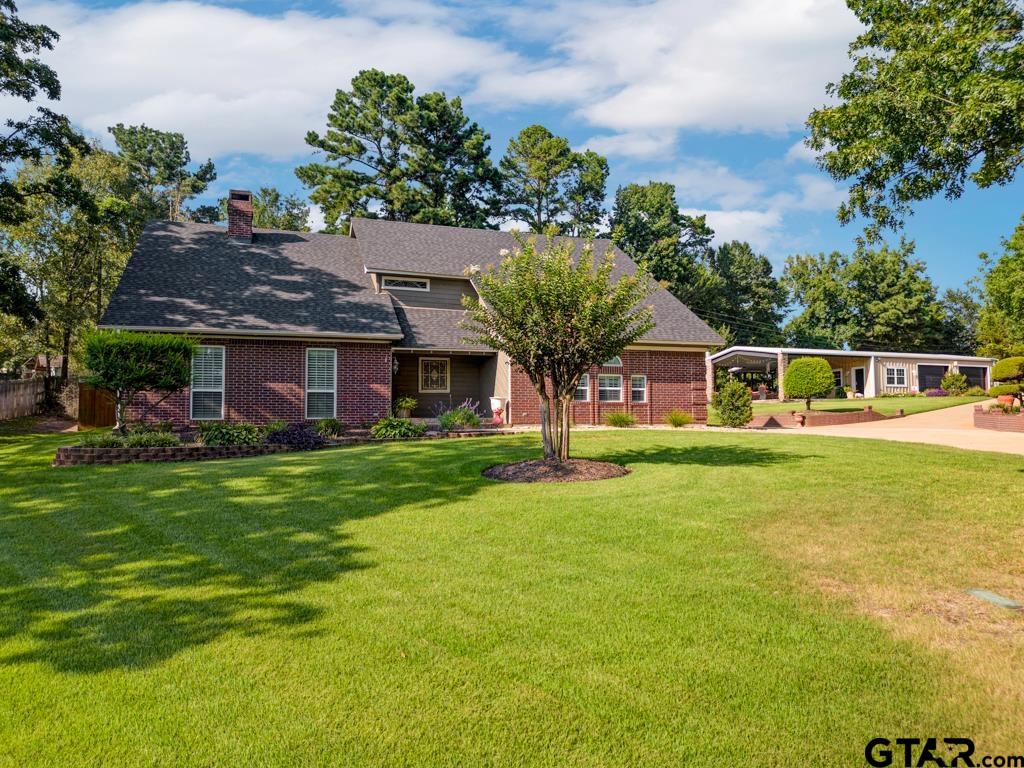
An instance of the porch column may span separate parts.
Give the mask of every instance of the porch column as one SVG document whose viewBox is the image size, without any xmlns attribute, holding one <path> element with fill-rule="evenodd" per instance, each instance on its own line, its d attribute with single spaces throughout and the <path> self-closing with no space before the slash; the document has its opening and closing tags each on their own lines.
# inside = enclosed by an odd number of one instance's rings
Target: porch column
<svg viewBox="0 0 1024 768">
<path fill-rule="evenodd" d="M 780 401 L 785 399 L 785 394 L 783 380 L 786 368 L 786 355 L 780 350 L 777 354 L 777 382 L 778 398 Z"/>
<path fill-rule="evenodd" d="M 870 356 L 870 366 L 867 372 L 864 395 L 865 398 L 877 397 L 877 388 L 876 373 L 877 365 L 875 356 Z"/>
</svg>

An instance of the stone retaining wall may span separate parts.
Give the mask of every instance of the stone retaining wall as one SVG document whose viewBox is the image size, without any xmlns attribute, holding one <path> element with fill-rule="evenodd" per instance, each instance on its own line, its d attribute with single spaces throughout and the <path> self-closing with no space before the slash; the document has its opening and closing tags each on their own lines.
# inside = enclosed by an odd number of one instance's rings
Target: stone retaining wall
<svg viewBox="0 0 1024 768">
<path fill-rule="evenodd" d="M 899 410 L 896 416 L 888 417 L 877 412 L 869 405 L 858 411 L 792 411 L 787 414 L 776 414 L 755 416 L 747 425 L 748 428 L 788 428 L 830 426 L 860 423 L 903 417 L 903 409 Z"/>
<path fill-rule="evenodd" d="M 976 428 L 1010 432 L 1024 433 L 1024 414 L 1008 414 L 996 409 L 986 410 L 980 405 L 974 407 L 973 421 Z"/>
</svg>

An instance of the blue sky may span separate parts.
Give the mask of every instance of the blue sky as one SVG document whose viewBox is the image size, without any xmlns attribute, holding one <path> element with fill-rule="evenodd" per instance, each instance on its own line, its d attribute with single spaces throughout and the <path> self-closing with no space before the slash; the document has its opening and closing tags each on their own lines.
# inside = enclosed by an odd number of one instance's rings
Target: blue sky
<svg viewBox="0 0 1024 768">
<path fill-rule="evenodd" d="M 789 253 L 851 248 L 859 228 L 838 226 L 833 211 L 844 190 L 818 171 L 800 143 L 807 111 L 825 102 L 824 84 L 839 77 L 847 66 L 846 48 L 859 26 L 841 0 L 604 0 L 565 0 L 542 4 L 429 0 L 340 0 L 336 2 L 113 2 L 45 0 L 19 3 L 24 17 L 52 25 L 63 37 L 50 59 L 65 87 L 60 107 L 86 132 L 109 142 L 105 128 L 119 121 L 184 132 L 196 159 L 214 158 L 219 174 L 210 202 L 231 187 L 270 185 L 305 195 L 291 170 L 311 157 L 302 139 L 307 129 L 322 130 L 335 88 L 344 88 L 359 69 L 372 67 L 408 75 L 420 90 L 440 89 L 462 96 L 469 115 L 491 133 L 494 157 L 499 159 L 510 136 L 529 123 L 542 123 L 580 147 L 590 147 L 607 155 L 612 171 L 609 187 L 654 179 L 675 182 L 682 209 L 707 214 L 720 239 L 747 239 L 780 266 Z M 976 273 L 978 252 L 995 250 L 1024 212 L 1024 181 L 1000 189 L 970 190 L 958 201 L 933 200 L 918 206 L 905 231 L 940 287 L 955 287 Z M 0 101 L 2 115 L 24 107 Z"/>
</svg>

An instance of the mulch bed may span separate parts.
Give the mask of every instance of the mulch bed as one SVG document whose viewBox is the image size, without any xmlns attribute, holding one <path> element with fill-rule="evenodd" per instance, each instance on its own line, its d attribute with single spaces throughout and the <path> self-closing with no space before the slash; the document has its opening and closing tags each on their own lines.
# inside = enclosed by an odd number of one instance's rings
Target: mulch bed
<svg viewBox="0 0 1024 768">
<path fill-rule="evenodd" d="M 501 481 L 526 483 L 535 482 L 569 482 L 598 480 L 624 476 L 630 472 L 627 468 L 617 464 L 581 459 L 570 459 L 561 463 L 549 460 L 531 460 L 493 466 L 483 471 L 483 476 Z"/>
</svg>

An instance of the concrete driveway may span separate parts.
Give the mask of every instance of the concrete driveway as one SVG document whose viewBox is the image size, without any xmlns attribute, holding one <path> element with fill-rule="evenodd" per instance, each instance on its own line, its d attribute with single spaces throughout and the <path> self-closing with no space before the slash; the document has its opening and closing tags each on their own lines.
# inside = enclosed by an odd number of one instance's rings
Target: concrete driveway
<svg viewBox="0 0 1024 768">
<path fill-rule="evenodd" d="M 877 439 L 948 446 L 971 450 L 999 452 L 1024 455 L 1024 434 L 1019 434 L 980 429 L 973 427 L 973 411 L 976 404 L 972 403 L 894 419 L 838 426 L 828 426 L 805 428 L 792 430 L 807 434 Z"/>
</svg>

